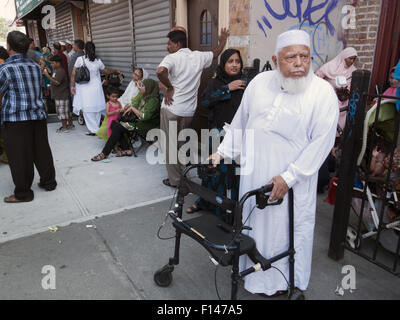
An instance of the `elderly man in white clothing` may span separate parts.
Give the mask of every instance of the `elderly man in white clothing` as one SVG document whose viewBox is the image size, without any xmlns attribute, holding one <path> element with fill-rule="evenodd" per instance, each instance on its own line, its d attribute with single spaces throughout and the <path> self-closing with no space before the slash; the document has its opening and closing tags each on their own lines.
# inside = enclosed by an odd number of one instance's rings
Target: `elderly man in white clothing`
<svg viewBox="0 0 400 320">
<path fill-rule="evenodd" d="M 285 199 L 280 206 L 270 206 L 262 210 L 255 208 L 255 198 L 247 201 L 243 209 L 243 222 L 247 221 L 252 230 L 246 231 L 248 235 L 255 239 L 257 248 L 264 257 L 268 259 L 287 250 L 289 245 L 288 206 L 287 191 L 292 187 L 294 192 L 294 227 L 295 261 L 295 287 L 303 291 L 307 288 L 310 279 L 315 218 L 318 171 L 334 144 L 338 118 L 337 97 L 329 83 L 314 75 L 310 65 L 310 37 L 305 31 L 293 30 L 278 35 L 276 50 L 273 60 L 277 70 L 262 73 L 255 77 L 246 90 L 239 108 L 230 126 L 225 127 L 226 135 L 217 152 L 210 157 L 215 166 L 224 158 L 241 157 L 241 162 L 245 162 L 247 168 L 252 165 L 251 173 L 241 176 L 240 196 L 252 189 L 258 188 L 268 183 L 275 184 L 270 196 L 270 201 Z M 289 274 L 289 263 L 287 258 L 276 262 L 271 269 L 251 274 L 245 278 L 245 289 L 253 293 L 274 296 L 287 293 L 287 282 L 275 267 L 280 270 L 288 280 Z M 240 262 L 240 271 L 252 267 L 253 263 L 247 256 L 242 256 Z M 248 141 L 248 130 L 253 131 L 254 140 Z M 241 130 L 242 134 L 237 135 L 237 130 Z"/>
</svg>

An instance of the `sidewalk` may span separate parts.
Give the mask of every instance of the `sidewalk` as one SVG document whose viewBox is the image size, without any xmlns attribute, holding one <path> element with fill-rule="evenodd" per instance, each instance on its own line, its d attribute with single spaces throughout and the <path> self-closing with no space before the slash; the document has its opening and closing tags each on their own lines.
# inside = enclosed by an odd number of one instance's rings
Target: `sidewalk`
<svg viewBox="0 0 400 320">
<path fill-rule="evenodd" d="M 158 229 L 171 205 L 171 200 L 174 190 L 162 185 L 161 180 L 165 174 L 164 166 L 149 166 L 145 161 L 143 150 L 137 158 L 112 158 L 112 163 L 91 163 L 90 158 L 101 150 L 103 142 L 95 137 L 84 136 L 84 127 L 77 127 L 75 132 L 60 135 L 55 133 L 56 124 L 49 124 L 49 133 L 56 165 L 59 185 L 55 192 L 44 192 L 35 187 L 35 201 L 27 204 L 9 205 L 0 202 L 0 299 L 78 299 L 189 300 L 217 300 L 214 278 L 216 268 L 210 260 L 206 251 L 192 239 L 182 235 L 180 263 L 173 273 L 173 282 L 169 288 L 161 288 L 155 285 L 153 277 L 155 271 L 166 264 L 173 254 L 174 240 L 161 241 L 157 236 Z M 321 195 L 318 199 L 311 280 L 306 295 L 306 299 L 339 300 L 372 299 L 400 299 L 400 279 L 359 257 L 346 251 L 343 261 L 335 262 L 327 257 L 333 207 L 323 202 L 325 195 Z M 356 270 L 356 290 L 351 293 L 347 290 L 342 297 L 334 293 L 344 276 L 341 272 L 344 265 L 353 265 Z M 219 267 L 217 271 L 217 285 L 220 296 L 224 299 L 230 298 L 230 269 Z M 42 274 L 42 268 L 47 265 L 54 266 L 56 273 L 56 290 L 43 290 L 42 281 L 46 274 Z M 12 187 L 7 166 L 0 166 L 0 194 L 5 196 L 12 193 Z M 244 290 L 241 283 L 238 295 L 239 300 L 254 299 L 263 299 Z M 175 235 L 169 219 L 161 232 L 162 238 Z M 55 225 L 60 228 L 52 234 L 47 227 Z M 189 196 L 185 205 L 191 205 L 195 196 Z"/>
<path fill-rule="evenodd" d="M 48 226 L 59 225 L 67 225 L 72 222 L 84 221 L 94 217 L 117 213 L 135 207 L 169 198 L 173 195 L 173 190 L 163 185 L 161 181 L 165 176 L 165 166 L 161 165 L 148 166 L 143 149 L 137 158 L 131 157 L 116 158 L 114 155 L 110 155 L 111 163 L 94 163 L 90 159 L 101 151 L 104 146 L 104 141 L 96 137 L 86 136 L 86 127 L 78 125 L 75 121 L 76 129 L 62 135 L 55 132 L 60 123 L 52 123 L 48 125 L 49 139 L 56 169 L 57 189 L 52 192 L 46 192 L 38 188 L 39 177 L 37 173 L 32 188 L 35 194 L 35 198 L 33 202 L 17 204 L 4 204 L 3 198 L 13 193 L 14 187 L 8 165 L 0 164 L 0 243 L 39 232 L 47 230 Z"/>
</svg>

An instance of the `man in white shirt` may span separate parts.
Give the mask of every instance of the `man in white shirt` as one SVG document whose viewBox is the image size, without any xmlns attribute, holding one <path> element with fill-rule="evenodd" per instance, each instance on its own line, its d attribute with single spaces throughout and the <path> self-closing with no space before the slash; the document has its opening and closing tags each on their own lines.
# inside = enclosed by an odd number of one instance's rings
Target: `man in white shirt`
<svg viewBox="0 0 400 320">
<path fill-rule="evenodd" d="M 222 52 L 230 32 L 222 28 L 218 45 L 213 51 L 206 52 L 196 51 L 191 51 L 187 46 L 187 38 L 186 33 L 180 30 L 175 30 L 170 32 L 167 37 L 169 38 L 167 49 L 170 54 L 166 56 L 160 64 L 157 71 L 157 75 L 162 84 L 167 88 L 165 94 L 161 107 L 160 119 L 161 123 L 161 129 L 166 135 L 167 141 L 166 146 L 166 150 L 163 150 L 166 157 L 166 165 L 169 178 L 162 181 L 166 186 L 177 187 L 184 167 L 179 161 L 177 154 L 179 145 L 176 139 L 180 131 L 188 127 L 190 124 L 197 106 L 197 98 L 201 77 L 203 70 L 211 66 L 213 59 L 219 56 Z M 174 152 L 176 156 L 173 156 L 170 162 L 170 150 Z M 170 129 L 178 132 L 171 132 L 171 139 L 170 136 Z"/>
<path fill-rule="evenodd" d="M 242 173 L 240 179 L 240 196 L 251 190 L 270 183 L 274 184 L 269 200 L 285 199 L 282 204 L 261 209 L 255 208 L 255 198 L 251 199 L 244 204 L 242 221 L 247 223 L 253 229 L 243 232 L 255 239 L 258 251 L 268 259 L 287 250 L 289 242 L 288 202 L 286 194 L 293 187 L 294 202 L 295 288 L 306 290 L 310 279 L 316 206 L 318 171 L 334 144 L 338 119 L 338 102 L 336 94 L 328 82 L 314 75 L 311 67 L 310 48 L 310 38 L 307 32 L 299 30 L 292 30 L 279 35 L 273 61 L 278 69 L 261 73 L 251 81 L 244 93 L 240 107 L 230 125 L 225 127 L 226 134 L 216 153 L 210 157 L 216 166 L 224 158 L 233 159 L 240 155 L 241 161 L 248 170 L 247 174 Z M 269 296 L 283 294 L 287 289 L 286 281 L 278 269 L 289 279 L 289 259 L 282 259 L 272 264 L 275 268 L 250 274 L 245 279 L 245 289 L 253 293 L 265 294 Z M 245 254 L 240 260 L 240 269 L 245 270 L 254 264 Z"/>
</svg>

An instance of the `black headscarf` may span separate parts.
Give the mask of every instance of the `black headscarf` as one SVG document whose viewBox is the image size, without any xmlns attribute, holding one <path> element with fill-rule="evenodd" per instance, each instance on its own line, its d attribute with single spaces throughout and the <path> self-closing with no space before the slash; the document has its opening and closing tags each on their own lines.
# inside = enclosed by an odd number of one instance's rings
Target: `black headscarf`
<svg viewBox="0 0 400 320">
<path fill-rule="evenodd" d="M 217 102 L 211 98 L 221 94 L 221 91 L 225 89 L 230 82 L 241 79 L 246 80 L 242 74 L 243 66 L 243 61 L 239 50 L 233 49 L 227 49 L 221 54 L 220 63 L 217 68 L 216 77 L 212 79 L 202 97 L 203 105 L 209 109 L 208 118 L 209 116 L 209 129 L 216 128 L 221 129 L 225 123 L 231 123 L 232 120 L 241 102 L 244 90 L 237 90 L 230 92 L 230 99 L 217 100 Z M 241 65 L 240 72 L 234 76 L 229 76 L 225 70 L 225 65 L 231 56 L 236 53 L 239 55 Z M 222 94 L 227 94 L 226 92 Z"/>
<path fill-rule="evenodd" d="M 226 49 L 222 54 L 220 59 L 220 63 L 217 68 L 216 76 L 216 80 L 217 79 L 225 83 L 229 83 L 231 82 L 242 78 L 243 61 L 239 50 L 235 49 Z M 226 73 L 225 69 L 225 65 L 231 56 L 236 53 L 239 55 L 241 66 L 240 73 L 234 76 L 230 76 Z"/>
</svg>

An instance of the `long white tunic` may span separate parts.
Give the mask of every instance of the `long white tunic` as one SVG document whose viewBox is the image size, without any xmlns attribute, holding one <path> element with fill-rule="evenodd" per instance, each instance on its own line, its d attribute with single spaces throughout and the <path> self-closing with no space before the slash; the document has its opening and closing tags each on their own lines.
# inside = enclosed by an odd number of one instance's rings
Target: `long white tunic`
<svg viewBox="0 0 400 320">
<path fill-rule="evenodd" d="M 293 95 L 283 92 L 278 83 L 275 70 L 259 74 L 249 85 L 245 92 L 240 106 L 230 126 L 226 126 L 226 135 L 218 151 L 225 158 L 234 158 L 240 155 L 244 167 L 253 167 L 249 174 L 241 174 L 240 189 L 240 197 L 248 191 L 264 185 L 274 177 L 280 175 L 294 191 L 294 238 L 296 254 L 295 259 L 295 286 L 302 290 L 306 290 L 310 279 L 315 218 L 318 170 L 328 155 L 334 143 L 338 118 L 338 98 L 329 83 L 315 75 L 305 93 Z M 288 196 L 286 195 L 281 206 L 266 207 L 263 211 L 255 208 L 249 218 L 250 213 L 256 204 L 254 196 L 246 202 L 243 211 L 243 222 L 252 227 L 252 231 L 246 231 L 248 235 L 255 239 L 258 250 L 265 258 L 270 258 L 288 250 L 289 241 Z M 277 290 L 287 290 L 287 283 L 280 273 L 274 268 L 254 273 L 245 278 L 245 289 L 253 293 L 264 293 L 272 296 Z M 289 279 L 289 260 L 285 258 L 273 264 Z M 240 260 L 240 271 L 248 268 L 254 264 L 245 254 Z M 240 138 L 234 133 L 237 129 L 246 130 Z M 254 134 L 254 145 L 248 138 L 252 129 Z"/>
<path fill-rule="evenodd" d="M 104 69 L 105 67 L 101 60 L 97 59 L 93 62 L 86 58 L 84 59 L 86 67 L 90 70 L 90 81 L 86 83 L 76 83 L 76 94 L 73 100 L 73 112 L 78 115 L 81 110 L 87 113 L 99 113 L 105 111 L 106 103 L 101 80 L 100 71 Z M 83 65 L 83 57 L 78 57 L 76 61 L 75 66 L 77 69 Z"/>
</svg>

